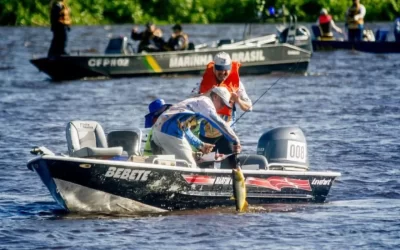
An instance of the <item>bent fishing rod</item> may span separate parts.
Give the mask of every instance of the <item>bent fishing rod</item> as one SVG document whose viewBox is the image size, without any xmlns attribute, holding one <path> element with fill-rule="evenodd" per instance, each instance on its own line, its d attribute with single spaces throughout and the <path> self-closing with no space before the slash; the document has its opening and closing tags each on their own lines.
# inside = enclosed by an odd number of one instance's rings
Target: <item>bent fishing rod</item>
<svg viewBox="0 0 400 250">
<path fill-rule="evenodd" d="M 277 79 L 272 85 L 268 87 L 268 89 L 261 94 L 251 106 L 251 107 L 243 112 L 231 125 L 231 127 L 239 121 L 245 114 L 249 112 L 262 97 L 274 86 L 282 79 L 286 77 L 294 75 L 294 74 L 296 71 L 300 62 L 303 58 L 304 57 L 300 57 L 300 58 L 292 67 L 296 66 L 296 67 L 292 72 L 290 67 L 288 71 L 289 72 L 287 72 Z"/>
<path fill-rule="evenodd" d="M 294 74 L 296 71 L 300 62 L 303 58 L 304 57 L 300 57 L 300 59 L 290 68 L 289 68 L 288 72 L 285 73 L 280 77 L 265 91 L 261 94 L 251 106 L 250 108 L 243 112 L 239 118 L 237 119 L 230 125 L 231 127 L 239 121 L 246 113 L 250 111 L 259 100 L 274 86 L 282 79 L 289 76 L 294 75 Z M 232 155 L 227 158 L 230 163 L 229 164 L 233 167 L 231 168 L 236 168 L 237 164 L 238 164 L 237 153 L 233 153 Z M 214 145 L 224 136 L 220 136 L 216 141 L 213 142 Z M 296 66 L 294 70 L 292 72 L 291 69 L 295 66 Z"/>
<path fill-rule="evenodd" d="M 294 70 L 292 72 L 290 67 L 288 71 L 288 72 L 284 74 L 275 81 L 272 85 L 267 88 L 267 90 L 262 93 L 251 106 L 251 107 L 243 112 L 239 118 L 234 121 L 231 125 L 231 127 L 235 124 L 247 113 L 252 109 L 257 102 L 274 86 L 282 79 L 285 77 L 287 77 L 293 75 L 296 71 L 298 67 L 298 65 L 303 58 L 304 57 L 300 57 L 300 58 L 292 67 L 296 66 Z M 238 165 L 240 168 L 240 162 L 237 157 L 237 153 L 233 153 L 232 155 L 227 158 L 232 169 L 236 169 Z M 222 137 L 221 135 L 213 144 L 215 145 Z"/>
</svg>

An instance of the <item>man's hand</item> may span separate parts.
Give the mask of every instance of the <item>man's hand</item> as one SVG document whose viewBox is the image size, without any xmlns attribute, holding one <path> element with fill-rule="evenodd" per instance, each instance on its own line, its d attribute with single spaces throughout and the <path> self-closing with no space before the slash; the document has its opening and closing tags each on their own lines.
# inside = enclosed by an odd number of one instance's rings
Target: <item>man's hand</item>
<svg viewBox="0 0 400 250">
<path fill-rule="evenodd" d="M 202 147 L 201 146 L 200 151 L 204 153 L 204 154 L 208 154 L 208 153 L 212 152 L 213 149 L 215 145 L 206 143 L 204 143 Z"/>
<path fill-rule="evenodd" d="M 241 151 L 241 145 L 240 144 L 236 144 L 234 145 L 233 146 L 233 153 L 240 153 Z"/>
<path fill-rule="evenodd" d="M 240 102 L 239 101 L 239 95 L 236 93 L 231 93 L 231 101 L 232 101 L 236 103 Z"/>
</svg>

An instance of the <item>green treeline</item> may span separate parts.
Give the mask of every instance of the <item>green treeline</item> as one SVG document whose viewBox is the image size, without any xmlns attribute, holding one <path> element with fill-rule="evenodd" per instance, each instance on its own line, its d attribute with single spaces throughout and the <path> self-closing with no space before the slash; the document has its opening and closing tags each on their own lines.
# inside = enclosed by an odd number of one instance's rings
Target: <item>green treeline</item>
<svg viewBox="0 0 400 250">
<path fill-rule="evenodd" d="M 71 9 L 71 16 L 74 24 L 88 25 L 92 24 L 115 24 L 130 23 L 143 24 L 150 20 L 156 23 L 230 23 L 261 22 L 260 17 L 264 17 L 264 21 L 274 19 L 265 19 L 268 7 L 273 6 L 277 9 L 284 7 L 283 13 L 289 13 L 297 15 L 299 21 L 316 21 L 321 8 L 327 8 L 336 21 L 344 21 L 344 13 L 351 4 L 351 0 L 69 0 L 68 4 Z M 51 0 L 0 0 L 0 25 L 49 25 L 49 12 Z M 366 21 L 391 21 L 396 17 L 400 16 L 400 0 L 360 0 L 367 10 Z"/>
</svg>

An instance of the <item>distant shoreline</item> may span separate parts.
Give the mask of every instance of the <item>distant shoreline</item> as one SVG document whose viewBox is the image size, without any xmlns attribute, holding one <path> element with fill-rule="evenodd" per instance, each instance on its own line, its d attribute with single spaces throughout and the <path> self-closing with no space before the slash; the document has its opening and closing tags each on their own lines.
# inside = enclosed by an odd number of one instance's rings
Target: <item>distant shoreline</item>
<svg viewBox="0 0 400 250">
<path fill-rule="evenodd" d="M 69 0 L 68 5 L 71 10 L 72 25 L 112 25 L 125 24 L 142 25 L 149 21 L 153 22 L 159 25 L 176 23 L 193 24 L 247 23 L 274 23 L 268 10 L 270 6 L 265 3 L 271 1 L 212 0 L 190 1 L 173 0 L 165 1 L 161 0 L 155 1 L 142 0 L 128 1 L 107 1 L 103 0 L 93 1 L 83 4 L 76 0 Z M 50 26 L 49 15 L 50 9 L 49 0 L 2 0 L 0 4 L 0 26 Z M 284 0 L 275 0 L 275 13 L 282 15 L 296 14 L 299 22 L 316 22 L 321 8 L 326 8 L 336 22 L 343 22 L 346 11 L 351 4 L 351 0 L 338 0 L 332 1 L 331 5 L 326 5 L 326 1 L 322 0 L 309 1 L 305 0 L 294 0 L 289 2 Z M 365 22 L 390 22 L 400 15 L 400 1 L 390 1 L 368 2 L 361 0 L 367 9 Z M 281 23 L 281 17 L 275 23 Z"/>
</svg>

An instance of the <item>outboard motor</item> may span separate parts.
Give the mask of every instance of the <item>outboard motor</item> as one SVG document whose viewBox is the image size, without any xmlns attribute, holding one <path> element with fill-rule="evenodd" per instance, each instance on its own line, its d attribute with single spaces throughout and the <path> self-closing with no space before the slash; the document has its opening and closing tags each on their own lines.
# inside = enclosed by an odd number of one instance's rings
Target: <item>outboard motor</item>
<svg viewBox="0 0 400 250">
<path fill-rule="evenodd" d="M 219 41 L 218 39 L 217 47 L 219 47 L 223 45 L 231 44 L 235 42 L 234 39 L 220 39 Z"/>
<path fill-rule="evenodd" d="M 279 42 L 282 43 L 288 43 L 302 48 L 308 50 L 312 51 L 311 35 L 309 31 L 306 27 L 301 25 L 297 27 L 297 20 L 296 16 L 290 16 L 290 21 L 289 26 L 285 28 L 280 32 L 279 37 Z"/>
<path fill-rule="evenodd" d="M 269 170 L 287 170 L 304 171 L 308 170 L 309 166 L 307 147 L 306 139 L 302 131 L 299 127 L 279 127 L 265 132 L 260 138 L 257 147 L 257 154 L 265 156 L 267 158 Z"/>
</svg>

